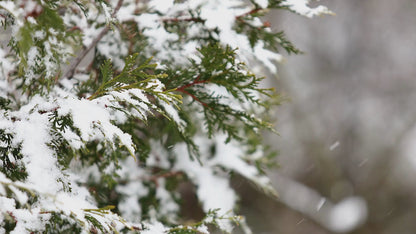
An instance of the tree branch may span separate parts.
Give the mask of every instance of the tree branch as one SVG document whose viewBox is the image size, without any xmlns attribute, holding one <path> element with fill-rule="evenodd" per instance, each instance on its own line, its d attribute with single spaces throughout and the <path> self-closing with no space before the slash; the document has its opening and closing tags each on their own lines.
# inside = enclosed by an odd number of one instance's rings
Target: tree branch
<svg viewBox="0 0 416 234">
<path fill-rule="evenodd" d="M 84 49 L 78 56 L 70 66 L 68 70 L 63 77 L 68 77 L 66 78 L 71 79 L 73 76 L 77 67 L 85 56 L 90 52 L 92 48 L 94 48 L 110 29 L 110 25 L 108 23 L 92 42 L 88 47 L 84 48 Z M 119 0 L 112 14 L 111 15 L 112 19 L 116 15 L 122 5 L 123 1 L 124 0 Z"/>
<path fill-rule="evenodd" d="M 195 85 L 201 84 L 208 83 L 208 80 L 200 80 L 200 76 L 198 76 L 193 82 L 186 84 L 180 87 L 176 88 L 176 91 L 181 92 L 187 95 L 188 95 L 194 100 L 198 102 L 204 106 L 205 107 L 209 107 L 207 103 L 204 102 L 199 99 L 194 95 L 188 92 L 186 89 Z"/>
</svg>

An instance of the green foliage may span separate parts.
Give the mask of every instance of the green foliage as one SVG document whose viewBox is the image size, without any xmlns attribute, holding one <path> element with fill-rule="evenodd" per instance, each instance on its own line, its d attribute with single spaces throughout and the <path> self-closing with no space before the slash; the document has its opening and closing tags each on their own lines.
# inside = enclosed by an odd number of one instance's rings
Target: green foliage
<svg viewBox="0 0 416 234">
<path fill-rule="evenodd" d="M 0 172 L 4 173 L 7 177 L 13 180 L 23 180 L 27 177 L 27 173 L 24 165 L 20 161 L 23 157 L 20 151 L 22 146 L 18 145 L 17 147 L 13 145 L 13 134 L 8 133 L 4 130 L 0 129 L 0 144 L 1 142 L 0 150 L 0 158 L 2 165 L 0 168 Z"/>
<path fill-rule="evenodd" d="M 216 8 L 212 4 L 193 6 L 183 1 L 174 1 L 181 5 L 170 12 L 156 6 L 148 7 L 148 1 L 139 4 L 135 1 L 75 0 L 32 1 L 16 0 L 0 5 L 0 25 L 12 35 L 6 48 L 0 48 L 0 201 L 1 232 L 24 230 L 35 233 L 78 233 L 82 232 L 101 233 L 133 232 L 163 226 L 165 233 L 199 233 L 219 229 L 230 232 L 224 223 L 244 226 L 244 218 L 236 215 L 233 208 L 235 202 L 232 198 L 226 210 L 203 206 L 221 198 L 201 195 L 200 188 L 207 188 L 234 197 L 234 190 L 225 182 L 235 173 L 239 173 L 251 181 L 263 191 L 274 196 L 274 190 L 264 176 L 266 169 L 275 166 L 275 154 L 262 144 L 262 130 L 274 131 L 269 113 L 282 100 L 272 88 L 263 88 L 263 78 L 250 71 L 252 60 L 266 64 L 280 55 L 274 53 L 282 48 L 288 53 L 301 53 L 281 32 L 272 32 L 269 23 L 258 23 L 270 8 L 286 9 L 282 1 L 270 0 L 266 9 L 253 0 L 241 2 L 242 15 L 236 15 L 234 9 L 221 9 L 231 15 L 225 25 L 204 14 L 204 7 Z M 185 183 L 193 185 L 206 216 L 199 222 L 180 225 L 180 188 Z M 20 211 L 40 224 L 34 228 L 15 214 Z M 212 188 L 212 181 L 222 185 L 220 192 Z M 237 152 L 219 152 L 221 147 L 229 147 Z M 260 48 L 267 58 L 252 54 Z M 227 160 L 221 161 L 223 153 L 229 154 Z M 231 6 L 219 1 L 222 8 Z M 229 36 L 237 41 L 224 41 Z M 39 131 L 24 131 L 31 127 Z M 133 216 L 121 218 L 126 214 Z"/>
<path fill-rule="evenodd" d="M 51 213 L 50 222 L 46 223 L 44 234 L 62 234 L 81 233 L 82 229 L 81 225 L 79 223 L 75 222 L 72 220 L 67 218 L 65 215 L 54 212 Z M 70 218 L 74 219 L 74 216 Z"/>
<path fill-rule="evenodd" d="M 256 8 L 250 12 L 241 16 L 237 17 L 235 28 L 236 32 L 247 35 L 251 46 L 253 48 L 260 42 L 264 44 L 265 48 L 272 50 L 278 51 L 280 46 L 289 54 L 293 53 L 298 54 L 302 52 L 294 46 L 286 37 L 283 31 L 278 32 L 274 32 L 270 30 L 270 23 L 266 22 L 260 26 L 253 24 L 253 19 L 264 16 L 266 11 L 260 8 Z"/>
<path fill-rule="evenodd" d="M 125 61 L 125 66 L 121 72 L 121 73 L 114 77 L 112 76 L 111 61 L 106 61 L 101 67 L 101 71 L 103 82 L 96 92 L 87 99 L 91 100 L 101 96 L 111 91 L 119 91 L 133 89 L 139 89 L 166 102 L 170 102 L 170 100 L 178 101 L 180 100 L 180 96 L 172 94 L 170 90 L 160 90 L 157 83 L 153 84 L 151 82 L 156 80 L 166 78 L 166 74 L 151 74 L 157 66 L 156 64 L 150 64 L 151 59 L 149 59 L 142 64 L 136 66 L 136 62 L 138 55 L 137 53 L 127 57 Z M 150 107 L 156 107 L 150 103 L 145 103 Z"/>
<path fill-rule="evenodd" d="M 15 23 L 15 20 L 13 16 L 8 12 L 3 9 L 0 8 L 0 13 L 2 17 L 0 17 L 0 26 L 3 27 L 4 30 L 8 29 L 7 28 Z"/>
<path fill-rule="evenodd" d="M 268 109 L 267 103 L 263 102 L 261 96 L 269 96 L 273 95 L 273 90 L 269 89 L 259 88 L 259 84 L 263 79 L 256 76 L 248 71 L 243 63 L 237 61 L 235 57 L 235 50 L 228 46 L 224 48 L 220 45 L 216 43 L 202 47 L 198 50 L 200 54 L 200 61 L 191 60 L 191 66 L 183 70 L 171 69 L 167 71 L 168 78 L 164 80 L 166 86 L 182 94 L 191 98 L 191 102 L 185 105 L 191 105 L 196 104 L 200 106 L 204 115 L 204 123 L 210 137 L 217 132 L 222 132 L 228 135 L 227 142 L 232 139 L 243 140 L 241 127 L 253 131 L 264 128 L 269 129 L 273 128 L 270 124 L 257 118 L 242 106 L 239 110 L 223 100 L 232 100 L 229 95 L 240 103 L 251 105 L 262 106 Z M 222 94 L 215 93 L 206 86 L 216 86 L 224 89 L 226 92 Z M 190 107 L 184 107 L 185 110 Z"/>
</svg>

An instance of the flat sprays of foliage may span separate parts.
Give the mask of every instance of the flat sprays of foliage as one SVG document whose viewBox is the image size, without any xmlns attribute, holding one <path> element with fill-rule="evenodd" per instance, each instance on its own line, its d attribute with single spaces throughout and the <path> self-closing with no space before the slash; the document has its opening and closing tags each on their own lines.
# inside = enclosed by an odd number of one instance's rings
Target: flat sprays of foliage
<svg viewBox="0 0 416 234">
<path fill-rule="evenodd" d="M 251 71 L 265 69 L 275 74 L 275 63 L 282 59 L 281 50 L 290 53 L 300 53 L 282 32 L 272 32 L 269 22 L 263 22 L 261 17 L 272 9 L 289 10 L 309 17 L 329 12 L 325 7 L 309 8 L 307 1 L 285 0 L 220 1 L 214 0 L 178 1 L 94 0 L 17 0 L 13 1 L 0 1 L 0 135 L 0 233 L 128 233 L 207 233 L 214 228 L 230 233 L 236 224 L 250 234 L 243 217 L 237 214 L 238 196 L 229 184 L 233 174 L 239 174 L 270 196 L 277 196 L 265 172 L 266 167 L 274 164 L 273 156 L 263 144 L 261 135 L 263 130 L 274 131 L 267 114 L 275 104 L 279 103 L 279 96 L 270 88 L 264 87 L 263 78 Z M 186 202 L 178 189 L 184 184 L 192 185 L 205 217 L 198 221 L 190 222 L 181 217 L 180 206 Z"/>
</svg>

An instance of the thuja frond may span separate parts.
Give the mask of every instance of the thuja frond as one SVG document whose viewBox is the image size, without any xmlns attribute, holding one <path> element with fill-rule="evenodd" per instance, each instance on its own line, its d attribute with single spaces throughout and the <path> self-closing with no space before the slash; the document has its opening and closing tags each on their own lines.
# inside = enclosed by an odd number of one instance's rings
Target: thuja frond
<svg viewBox="0 0 416 234">
<path fill-rule="evenodd" d="M 97 91 L 87 99 L 92 100 L 116 90 L 118 92 L 133 89 L 139 89 L 144 91 L 151 95 L 154 95 L 166 101 L 171 100 L 180 101 L 180 96 L 171 94 L 171 90 L 164 90 L 164 88 L 158 80 L 166 78 L 166 74 L 153 74 L 157 64 L 150 64 L 151 58 L 141 64 L 137 64 L 138 53 L 126 57 L 125 61 L 125 65 L 120 74 L 113 76 L 113 73 L 110 61 L 106 61 L 100 68 L 103 79 L 102 84 L 98 87 Z"/>
<path fill-rule="evenodd" d="M 302 53 L 299 49 L 294 46 L 290 41 L 286 39 L 286 34 L 282 31 L 278 32 L 274 32 L 270 30 L 270 26 L 271 26 L 269 22 L 264 22 L 261 26 L 253 20 L 264 15 L 264 9 L 258 8 L 251 11 L 254 13 L 247 14 L 237 17 L 235 28 L 236 32 L 247 35 L 250 45 L 253 49 L 260 41 L 264 46 L 265 48 L 277 51 L 282 48 L 289 54 L 293 53 L 296 54 Z"/>
<path fill-rule="evenodd" d="M 248 71 L 244 63 L 238 61 L 236 57 L 236 50 L 228 46 L 223 47 L 217 43 L 213 43 L 198 49 L 200 59 L 191 61 L 192 66 L 179 72 L 177 70 L 174 75 L 169 71 L 166 72 L 170 74 L 165 81 L 166 86 L 170 88 L 177 86 L 175 90 L 185 96 L 189 96 L 192 104 L 194 103 L 203 108 L 204 120 L 205 125 L 208 135 L 212 137 L 215 132 L 224 132 L 229 136 L 227 140 L 235 139 L 242 140 L 241 126 L 244 126 L 255 131 L 263 128 L 272 129 L 271 124 L 264 121 L 250 112 L 250 105 L 262 106 L 269 109 L 267 102 L 262 101 L 262 96 L 269 96 L 273 95 L 273 89 L 260 88 L 260 83 L 263 79 L 256 76 Z"/>
<path fill-rule="evenodd" d="M 244 1 L 170 1 L 164 5 L 156 0 L 141 1 L 105 0 L 39 1 L 16 0 L 12 1 L 0 1 L 0 26 L 4 28 L 4 42 L 0 49 L 0 222 L 0 232 L 32 233 L 110 233 L 142 231 L 149 233 L 209 233 L 214 227 L 230 234 L 234 223 L 244 226 L 244 219 L 235 214 L 238 196 L 230 185 L 230 175 L 236 173 L 250 181 L 267 194 L 275 196 L 274 190 L 264 170 L 273 164 L 273 156 L 262 143 L 262 129 L 274 130 L 268 113 L 280 100 L 272 88 L 265 88 L 263 78 L 250 71 L 259 62 L 272 72 L 276 72 L 275 61 L 281 61 L 282 56 L 276 52 L 282 48 L 291 54 L 300 52 L 281 32 L 272 32 L 269 22 L 263 22 L 262 17 L 272 8 L 286 9 L 309 17 L 329 11 L 324 7 L 309 8 L 304 0 L 298 9 L 293 5 L 294 0 Z M 184 182 L 193 185 L 192 193 L 197 197 L 206 216 L 200 222 L 181 224 L 180 201 L 183 197 L 179 190 Z"/>
</svg>

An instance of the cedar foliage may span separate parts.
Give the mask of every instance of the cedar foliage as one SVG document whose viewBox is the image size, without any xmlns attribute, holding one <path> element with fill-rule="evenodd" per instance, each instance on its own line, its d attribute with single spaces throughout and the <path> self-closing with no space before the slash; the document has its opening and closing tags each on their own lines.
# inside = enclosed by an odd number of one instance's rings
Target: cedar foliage
<svg viewBox="0 0 416 234">
<path fill-rule="evenodd" d="M 261 18 L 271 9 L 282 9 L 309 16 L 329 12 L 325 7 L 309 8 L 305 0 L 300 11 L 292 1 L 188 1 L 82 0 L 19 0 L 0 2 L 0 15 L 2 42 L 0 55 L 0 232 L 27 233 L 37 232 L 50 233 L 207 233 L 215 227 L 225 232 L 231 232 L 234 224 L 239 224 L 246 233 L 250 232 L 236 208 L 238 197 L 228 183 L 234 172 L 240 174 L 270 196 L 277 196 L 263 170 L 274 165 L 274 154 L 263 145 L 261 135 L 263 130 L 274 131 L 268 116 L 269 110 L 280 101 L 274 89 L 261 86 L 263 78 L 250 71 L 261 63 L 275 73 L 273 60 L 281 60 L 280 50 L 296 54 L 300 52 L 286 37 L 283 32 L 272 32 L 269 22 L 262 22 Z M 180 185 L 187 182 L 192 183 L 206 217 L 192 224 L 180 217 L 180 205 L 183 201 L 178 190 Z"/>
</svg>

